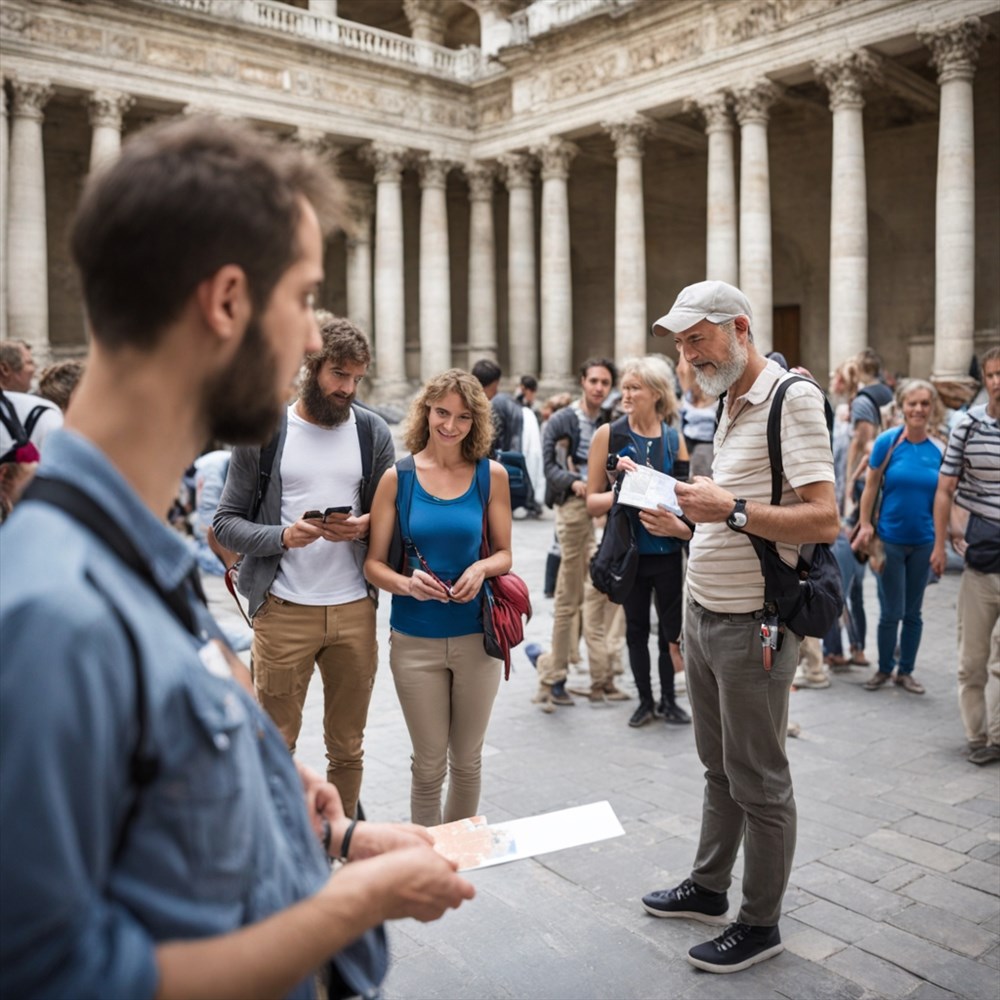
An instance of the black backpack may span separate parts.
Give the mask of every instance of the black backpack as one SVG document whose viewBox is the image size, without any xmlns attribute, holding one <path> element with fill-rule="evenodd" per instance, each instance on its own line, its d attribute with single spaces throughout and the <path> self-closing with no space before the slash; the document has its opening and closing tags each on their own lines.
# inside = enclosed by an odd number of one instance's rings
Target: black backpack
<svg viewBox="0 0 1000 1000">
<path fill-rule="evenodd" d="M 844 602 L 840 569 L 829 544 L 815 543 L 801 547 L 797 565 L 793 568 L 781 558 L 773 541 L 763 539 L 747 532 L 760 562 L 765 584 L 765 611 L 769 614 L 777 614 L 778 620 L 799 636 L 823 637 L 842 613 Z M 780 418 L 784 395 L 789 385 L 797 381 L 815 382 L 802 376 L 794 375 L 780 381 L 775 390 L 767 423 L 767 438 L 772 477 L 771 505 L 780 505 L 783 470 L 780 435 Z M 833 413 L 829 401 L 824 394 L 825 411 L 828 428 L 832 435 Z"/>
<path fill-rule="evenodd" d="M 11 446 L 0 458 L 0 463 L 15 461 L 17 453 L 21 448 L 30 443 L 31 436 L 38 421 L 47 410 L 52 409 L 48 405 L 40 403 L 31 409 L 23 423 L 20 419 L 14 406 L 10 399 L 0 389 L 0 421 L 6 429 L 12 440 Z"/>
</svg>

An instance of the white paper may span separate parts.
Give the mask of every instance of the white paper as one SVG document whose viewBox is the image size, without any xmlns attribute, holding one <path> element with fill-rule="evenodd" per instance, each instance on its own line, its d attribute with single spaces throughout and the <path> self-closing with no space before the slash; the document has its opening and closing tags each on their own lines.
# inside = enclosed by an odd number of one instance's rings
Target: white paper
<svg viewBox="0 0 1000 1000">
<path fill-rule="evenodd" d="M 650 467 L 641 466 L 632 471 L 626 472 L 618 495 L 618 502 L 641 509 L 654 510 L 661 506 L 677 515 L 682 515 L 682 510 L 677 501 L 675 489 L 677 482 L 675 478 Z"/>
<path fill-rule="evenodd" d="M 484 817 L 475 817 L 431 829 L 436 849 L 445 856 L 457 861 L 460 871 L 475 870 L 624 835 L 624 831 L 609 802 L 605 801 L 492 825 L 486 824 Z"/>
</svg>

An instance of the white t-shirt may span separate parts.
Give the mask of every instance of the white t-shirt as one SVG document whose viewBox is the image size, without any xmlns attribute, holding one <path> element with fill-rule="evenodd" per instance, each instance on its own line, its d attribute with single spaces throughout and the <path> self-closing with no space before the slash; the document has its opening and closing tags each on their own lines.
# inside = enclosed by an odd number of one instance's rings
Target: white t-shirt
<svg viewBox="0 0 1000 1000">
<path fill-rule="evenodd" d="M 44 412 L 39 416 L 30 435 L 31 442 L 35 444 L 38 451 L 42 452 L 45 439 L 51 432 L 62 427 L 63 417 L 59 407 L 49 401 L 35 395 L 4 390 L 4 395 L 10 402 L 23 426 L 27 420 L 29 415 L 34 408 L 40 406 L 44 408 Z M 12 448 L 13 440 L 5 425 L 0 421 L 0 456 Z"/>
<path fill-rule="evenodd" d="M 293 403 L 289 408 L 287 433 L 280 463 L 282 524 L 292 524 L 308 510 L 324 511 L 328 507 L 351 505 L 354 515 L 359 514 L 362 465 L 354 411 L 346 421 L 333 429 L 321 427 L 298 417 Z M 289 549 L 282 557 L 270 592 L 276 596 L 295 603 L 314 606 L 342 605 L 367 596 L 367 588 L 352 542 L 333 542 L 320 539 L 304 547 Z"/>
</svg>

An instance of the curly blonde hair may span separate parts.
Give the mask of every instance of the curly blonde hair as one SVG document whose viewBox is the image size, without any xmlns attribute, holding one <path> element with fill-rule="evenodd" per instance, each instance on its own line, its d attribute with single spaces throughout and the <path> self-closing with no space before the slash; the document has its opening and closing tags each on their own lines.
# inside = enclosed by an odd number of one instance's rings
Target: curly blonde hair
<svg viewBox="0 0 1000 1000">
<path fill-rule="evenodd" d="M 463 458 L 472 463 L 490 455 L 493 449 L 494 429 L 491 406 L 479 381 L 468 372 L 458 369 L 450 369 L 428 381 L 412 402 L 407 422 L 404 438 L 405 447 L 414 455 L 426 448 L 429 438 L 428 412 L 431 405 L 450 393 L 457 393 L 473 417 L 472 429 L 461 444 Z"/>
<path fill-rule="evenodd" d="M 657 396 L 656 410 L 660 419 L 670 424 L 675 423 L 678 413 L 678 408 L 673 369 L 666 359 L 659 355 L 648 355 L 626 359 L 622 364 L 619 384 L 628 375 L 634 375 L 653 393 Z"/>
</svg>

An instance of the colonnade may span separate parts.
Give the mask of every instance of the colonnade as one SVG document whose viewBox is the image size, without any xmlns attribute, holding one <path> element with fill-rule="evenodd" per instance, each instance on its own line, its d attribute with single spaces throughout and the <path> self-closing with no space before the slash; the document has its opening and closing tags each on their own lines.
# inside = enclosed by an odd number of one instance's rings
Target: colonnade
<svg viewBox="0 0 1000 1000">
<path fill-rule="evenodd" d="M 546 384 L 564 383 L 572 378 L 573 332 L 570 217 L 567 192 L 576 146 L 557 135 L 527 151 L 513 151 L 489 161 L 463 164 L 470 198 L 468 333 L 470 357 L 496 356 L 498 345 L 493 195 L 498 179 L 508 190 L 508 373 L 539 373 Z M 451 365 L 451 299 L 446 182 L 454 161 L 376 141 L 358 150 L 374 172 L 374 197 L 355 199 L 360 209 L 347 242 L 347 312 L 354 321 L 374 334 L 377 381 L 389 393 L 406 388 L 402 173 L 415 164 L 421 186 L 419 279 L 421 379 Z M 768 147 L 769 110 L 781 97 L 780 87 L 762 78 L 691 102 L 702 114 L 707 140 L 706 276 L 740 284 L 754 306 L 754 338 L 763 352 L 772 344 L 771 192 Z M 940 120 L 937 182 L 934 375 L 963 375 L 971 355 L 974 324 L 975 203 L 972 80 L 985 26 L 974 18 L 921 33 L 938 73 Z M 48 80 L 13 79 L 9 149 L 6 102 L 0 100 L 0 208 L 8 208 L 0 226 L 0 337 L 22 337 L 45 357 L 48 350 L 46 216 L 42 132 L 44 110 L 53 90 Z M 813 72 L 827 89 L 832 120 L 829 353 L 831 366 L 868 344 L 868 246 L 863 121 L 864 89 L 881 81 L 880 59 L 864 50 L 817 61 Z M 616 165 L 614 260 L 614 355 L 642 354 L 647 336 L 643 170 L 644 142 L 657 126 L 649 117 L 638 114 L 600 123 L 613 142 Z M 99 90 L 88 96 L 92 167 L 115 155 L 120 145 L 122 117 L 134 99 L 117 91 Z M 535 254 L 534 187 L 536 170 L 541 180 L 540 261 Z M 738 181 L 734 152 L 735 125 L 741 130 Z M 298 138 L 307 144 L 317 138 L 301 130 Z"/>
</svg>

